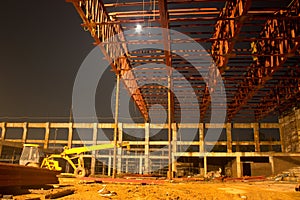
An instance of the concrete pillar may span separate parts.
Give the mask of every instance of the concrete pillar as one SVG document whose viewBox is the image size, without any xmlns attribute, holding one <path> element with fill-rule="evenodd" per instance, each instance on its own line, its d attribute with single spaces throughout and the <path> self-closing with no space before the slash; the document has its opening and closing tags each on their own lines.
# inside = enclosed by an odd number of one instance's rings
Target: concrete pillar
<svg viewBox="0 0 300 200">
<path fill-rule="evenodd" d="M 227 152 L 230 153 L 232 152 L 232 135 L 231 131 L 232 129 L 232 125 L 231 123 L 227 123 L 226 126 L 227 143 Z"/>
<path fill-rule="evenodd" d="M 236 157 L 237 171 L 237 177 L 240 178 L 242 176 L 241 165 L 240 155 L 237 155 Z"/>
<path fill-rule="evenodd" d="M 27 122 L 24 122 L 23 125 L 23 130 L 22 139 L 22 143 L 26 143 L 27 135 L 28 131 L 27 126 Z"/>
<path fill-rule="evenodd" d="M 106 165 L 105 161 L 102 161 L 102 175 L 105 175 L 106 170 L 105 170 L 107 165 Z"/>
<path fill-rule="evenodd" d="M 176 154 L 177 150 L 177 125 L 176 123 L 172 123 L 172 178 L 174 178 L 174 173 L 177 173 L 176 162 L 177 164 L 176 160 L 176 157 L 174 155 Z"/>
<path fill-rule="evenodd" d="M 145 123 L 145 162 L 144 160 L 145 166 L 145 172 L 143 173 L 148 174 L 149 174 L 151 170 L 150 168 L 149 161 L 149 147 L 150 131 L 150 125 L 149 123 Z M 128 162 L 128 160 L 125 161 Z"/>
<path fill-rule="evenodd" d="M 269 156 L 269 162 L 271 166 L 272 175 L 276 174 L 275 173 L 274 162 L 273 156 Z"/>
<path fill-rule="evenodd" d="M 92 151 L 91 164 L 91 175 L 95 175 L 96 158 L 96 151 Z M 96 145 L 97 143 L 97 137 L 98 125 L 99 124 L 95 123 L 93 125 L 93 145 Z"/>
<path fill-rule="evenodd" d="M 44 149 L 47 149 L 49 145 L 49 141 L 50 127 L 50 123 L 48 122 L 46 123 L 45 132 L 44 147 Z"/>
<path fill-rule="evenodd" d="M 202 157 L 204 158 L 204 176 L 206 176 L 207 172 L 207 156 Z"/>
<path fill-rule="evenodd" d="M 142 155 L 139 159 L 139 174 L 143 174 L 144 169 L 143 168 L 143 158 Z"/>
<path fill-rule="evenodd" d="M 120 174 L 122 171 L 122 148 L 118 148 L 117 151 L 117 174 Z M 123 125 L 122 123 L 118 123 L 118 143 L 120 143 L 120 145 L 123 141 Z"/>
<path fill-rule="evenodd" d="M 6 123 L 4 122 L 0 124 L 1 128 L 1 140 L 4 141 L 5 140 L 6 130 Z M 0 144 L 0 157 L 2 154 L 2 149 L 3 147 L 1 143 Z"/>
<path fill-rule="evenodd" d="M 205 149 L 204 136 L 204 123 L 200 123 L 199 126 L 199 147 L 200 153 L 204 153 Z"/>
<path fill-rule="evenodd" d="M 112 158 L 111 153 L 109 153 L 108 162 L 108 176 L 111 176 L 111 166 L 112 168 L 111 164 Z"/>
<path fill-rule="evenodd" d="M 125 169 L 125 173 L 128 173 L 128 167 L 129 161 L 128 163 L 128 158 L 126 158 L 126 164 Z"/>
<path fill-rule="evenodd" d="M 72 148 L 72 144 L 73 134 L 73 123 L 71 122 L 69 123 L 68 132 L 68 142 L 67 146 L 70 148 Z"/>
<path fill-rule="evenodd" d="M 252 123 L 251 126 L 253 129 L 254 135 L 255 151 L 256 152 L 260 152 L 260 148 L 259 137 L 259 124 L 257 123 Z"/>
</svg>

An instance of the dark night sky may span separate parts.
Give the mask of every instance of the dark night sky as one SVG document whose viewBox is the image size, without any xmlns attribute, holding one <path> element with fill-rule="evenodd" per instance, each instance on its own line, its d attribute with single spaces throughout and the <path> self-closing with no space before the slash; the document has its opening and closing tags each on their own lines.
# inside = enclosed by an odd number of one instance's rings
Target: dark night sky
<svg viewBox="0 0 300 200">
<path fill-rule="evenodd" d="M 88 32 L 85 32 L 80 25 L 82 21 L 71 3 L 67 3 L 63 0 L 32 0 L 20 1 L 13 0 L 9 1 L 2 1 L 0 8 L 1 23 L 0 42 L 1 51 L 0 56 L 0 89 L 1 93 L 0 104 L 0 121 L 7 120 L 12 121 L 13 117 L 23 117 L 23 122 L 33 117 L 44 117 L 48 118 L 57 117 L 68 117 L 70 110 L 73 84 L 77 71 L 85 57 L 93 47 L 93 40 Z"/>
</svg>

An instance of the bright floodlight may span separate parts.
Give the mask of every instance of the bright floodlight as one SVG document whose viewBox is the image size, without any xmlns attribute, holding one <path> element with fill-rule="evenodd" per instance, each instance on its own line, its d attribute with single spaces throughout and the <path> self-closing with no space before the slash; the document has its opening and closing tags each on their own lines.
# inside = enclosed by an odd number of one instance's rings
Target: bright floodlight
<svg viewBox="0 0 300 200">
<path fill-rule="evenodd" d="M 139 24 L 137 24 L 135 30 L 138 34 L 139 33 L 142 31 L 142 26 Z"/>
</svg>

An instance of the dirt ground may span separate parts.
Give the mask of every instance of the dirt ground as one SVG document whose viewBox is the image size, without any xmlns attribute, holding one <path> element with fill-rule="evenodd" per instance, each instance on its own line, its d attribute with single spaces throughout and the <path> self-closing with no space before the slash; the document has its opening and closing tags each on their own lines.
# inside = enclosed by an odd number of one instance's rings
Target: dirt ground
<svg viewBox="0 0 300 200">
<path fill-rule="evenodd" d="M 213 200 L 235 200 L 239 199 L 254 200 L 295 200 L 300 199 L 300 192 L 295 192 L 295 183 L 282 183 L 266 181 L 262 182 L 228 182 L 224 183 L 220 182 L 215 183 L 213 182 L 172 182 L 164 181 L 166 183 L 150 185 L 152 184 L 122 183 L 97 183 L 89 182 L 82 183 L 82 180 L 73 178 L 64 178 L 60 180 L 60 189 L 52 189 L 52 191 L 59 190 L 74 189 L 75 193 L 58 199 L 66 200 L 105 199 L 116 199 L 125 200 L 129 199 L 140 200 L 190 200 L 194 199 Z M 45 193 L 50 192 L 46 190 L 31 190 L 31 194 L 26 194 L 14 196 L 14 199 L 21 200 L 38 198 L 45 199 Z M 102 193 L 108 193 L 112 196 L 107 197 L 103 197 L 98 191 L 105 187 L 105 192 Z"/>
</svg>

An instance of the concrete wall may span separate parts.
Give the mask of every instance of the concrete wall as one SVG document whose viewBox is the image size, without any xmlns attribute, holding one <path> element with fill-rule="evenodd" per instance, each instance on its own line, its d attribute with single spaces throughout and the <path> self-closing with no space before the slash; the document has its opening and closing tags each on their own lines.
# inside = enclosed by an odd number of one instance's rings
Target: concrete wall
<svg viewBox="0 0 300 200">
<path fill-rule="evenodd" d="M 300 109 L 298 109 L 284 116 L 283 116 L 279 119 L 281 136 L 282 144 L 282 148 L 283 152 L 300 152 Z"/>
<path fill-rule="evenodd" d="M 284 171 L 286 171 L 294 167 L 299 167 L 300 165 L 300 157 L 277 157 L 277 156 L 273 158 L 274 160 L 274 173 L 276 174 L 280 173 Z"/>
<path fill-rule="evenodd" d="M 269 163 L 251 163 L 251 176 L 268 176 L 272 175 L 272 171 L 271 164 Z"/>
<path fill-rule="evenodd" d="M 237 164 L 236 160 L 234 160 L 231 162 L 232 176 L 233 177 L 237 177 Z"/>
</svg>

